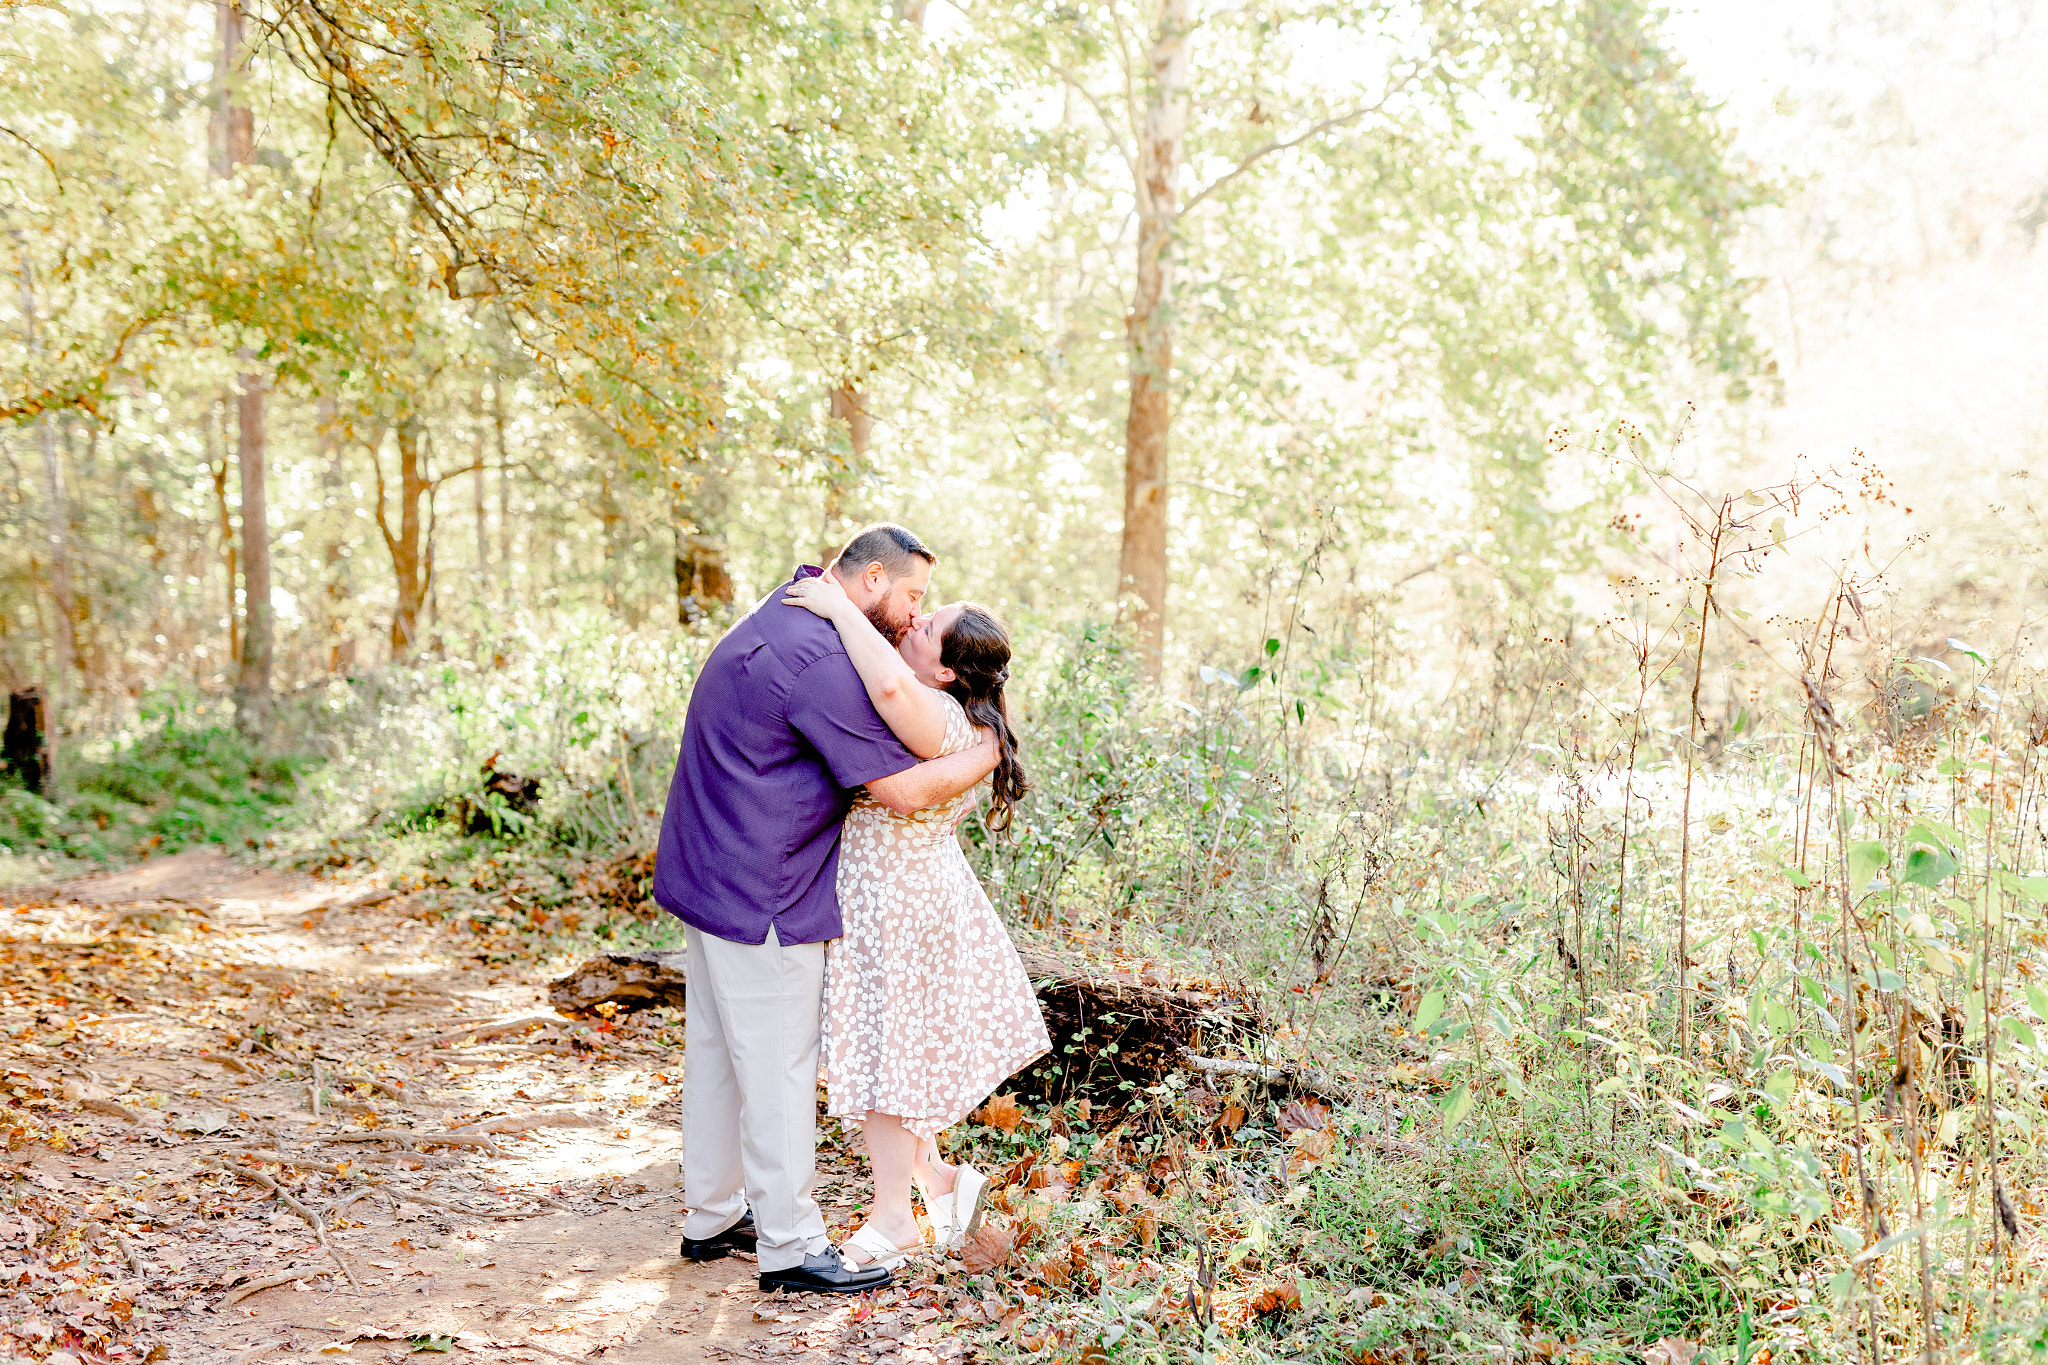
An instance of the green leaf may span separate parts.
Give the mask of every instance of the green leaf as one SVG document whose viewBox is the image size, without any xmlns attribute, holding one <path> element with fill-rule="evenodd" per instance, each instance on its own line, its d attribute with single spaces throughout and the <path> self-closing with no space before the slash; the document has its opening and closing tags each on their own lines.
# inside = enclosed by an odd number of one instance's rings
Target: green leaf
<svg viewBox="0 0 2048 1365">
<path fill-rule="evenodd" d="M 1246 669 L 1238 682 L 1239 691 L 1250 690 L 1264 675 L 1264 671 L 1258 666 L 1254 665 Z"/>
<path fill-rule="evenodd" d="M 1277 655 L 1281 648 L 1281 641 L 1276 638 L 1268 638 L 1264 645 L 1264 651 L 1269 658 Z"/>
<path fill-rule="evenodd" d="M 2048 902 L 2048 876 L 2031 876 L 2018 878 L 2021 894 L 2027 899 L 2036 903 Z"/>
<path fill-rule="evenodd" d="M 1886 866 L 1889 861 L 1888 851 L 1880 841 L 1866 841 L 1850 845 L 1847 851 L 1848 869 L 1852 893 L 1860 894 L 1868 885 L 1879 868 Z"/>
<path fill-rule="evenodd" d="M 2048 1022 L 2048 991 L 2037 985 L 2029 983 L 2024 988 L 2027 999 L 2037 1018 Z"/>
<path fill-rule="evenodd" d="M 1440 1112 L 1447 1129 L 1455 1128 L 1469 1113 L 1473 1106 L 1474 1100 L 1469 1087 L 1461 1085 L 1458 1089 L 1447 1096 L 1440 1103 Z"/>
<path fill-rule="evenodd" d="M 451 1352 L 455 1341 L 452 1335 L 421 1334 L 409 1338 L 412 1352 L 417 1353 L 425 1352 L 446 1353 Z"/>
<path fill-rule="evenodd" d="M 2008 1016 L 1999 1021 L 2001 1025 L 2011 1036 L 2031 1049 L 2038 1050 L 2039 1046 L 2037 1036 L 2031 1027 L 2017 1018 Z"/>
<path fill-rule="evenodd" d="M 1419 1031 L 1427 1029 L 1442 1015 L 1446 1002 L 1443 990 L 1434 990 L 1425 995 L 1418 1008 L 1414 1021 L 1414 1028 Z"/>
<path fill-rule="evenodd" d="M 1960 870 L 1960 863 L 1944 849 L 1922 845 L 1914 848 L 1907 854 L 1901 881 L 1933 889 Z"/>
</svg>

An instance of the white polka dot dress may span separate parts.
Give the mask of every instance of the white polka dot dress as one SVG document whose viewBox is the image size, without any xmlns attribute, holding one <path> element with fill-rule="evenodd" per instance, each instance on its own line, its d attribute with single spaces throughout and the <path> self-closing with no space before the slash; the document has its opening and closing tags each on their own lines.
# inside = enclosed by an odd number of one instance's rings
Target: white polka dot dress
<svg viewBox="0 0 2048 1365">
<path fill-rule="evenodd" d="M 1051 1049 L 1034 991 L 1013 944 L 967 862 L 955 830 L 978 796 L 979 787 L 905 818 L 862 794 L 854 804 L 843 826 L 837 884 L 845 935 L 828 945 L 822 1037 L 830 1114 L 855 1121 L 872 1111 L 896 1115 L 920 1138 L 932 1137 L 979 1106 L 1004 1080 Z M 944 696 L 949 718 L 942 754 L 956 753 L 974 743 L 974 732 L 957 700 Z"/>
</svg>

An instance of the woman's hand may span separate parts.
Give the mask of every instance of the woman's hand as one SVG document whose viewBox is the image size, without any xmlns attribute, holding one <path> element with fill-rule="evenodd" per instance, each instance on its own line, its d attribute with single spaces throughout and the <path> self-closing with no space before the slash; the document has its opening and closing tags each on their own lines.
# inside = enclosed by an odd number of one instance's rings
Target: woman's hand
<svg viewBox="0 0 2048 1365">
<path fill-rule="evenodd" d="M 801 606 L 819 616 L 829 620 L 838 612 L 849 609 L 853 605 L 841 585 L 827 577 L 817 576 L 797 580 L 787 590 L 782 603 Z"/>
</svg>

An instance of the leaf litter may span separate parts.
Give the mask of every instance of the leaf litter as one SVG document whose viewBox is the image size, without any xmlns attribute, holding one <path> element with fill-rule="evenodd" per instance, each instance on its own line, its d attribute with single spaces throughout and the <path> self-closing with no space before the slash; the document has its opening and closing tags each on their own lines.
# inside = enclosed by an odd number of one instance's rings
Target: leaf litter
<svg viewBox="0 0 2048 1365">
<path fill-rule="evenodd" d="M 477 962 L 453 932 L 381 887 L 345 886 L 243 869 L 207 851 L 153 860 L 135 871 L 0 897 L 0 1048 L 8 1106 L 1 1117 L 0 1350 L 41 1361 L 400 1359 L 423 1350 L 510 1360 L 686 1360 L 768 1356 L 851 1361 L 858 1344 L 885 1340 L 906 1365 L 963 1359 L 967 1349 L 940 1266 L 917 1270 L 908 1285 L 855 1302 L 804 1303 L 758 1294 L 750 1257 L 695 1265 L 678 1258 L 680 1011 L 650 1010 L 600 1021 L 566 1019 L 548 1009 L 538 969 Z M 846 1143 L 822 1146 L 820 1192 L 842 1233 L 856 1224 L 864 1174 Z M 984 1260 L 1005 1234 L 992 1223 L 976 1243 Z M 998 1330 L 977 1305 L 970 1326 Z"/>
</svg>

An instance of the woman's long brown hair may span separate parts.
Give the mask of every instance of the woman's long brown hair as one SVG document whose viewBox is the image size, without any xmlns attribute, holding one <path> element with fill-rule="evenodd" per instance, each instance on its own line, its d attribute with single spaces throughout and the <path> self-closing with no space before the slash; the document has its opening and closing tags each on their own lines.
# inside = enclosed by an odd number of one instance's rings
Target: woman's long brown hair
<svg viewBox="0 0 2048 1365">
<path fill-rule="evenodd" d="M 1001 756 L 993 775 L 993 802 L 983 821 L 991 831 L 1002 832 L 1010 828 L 1014 805 L 1029 791 L 1028 776 L 1018 758 L 1018 742 L 1008 714 L 1004 688 L 1008 680 L 1012 646 L 1006 625 L 992 612 L 979 604 L 965 603 L 941 642 L 940 662 L 956 674 L 945 690 L 960 702 L 970 722 L 991 729 L 998 740 Z"/>
</svg>

